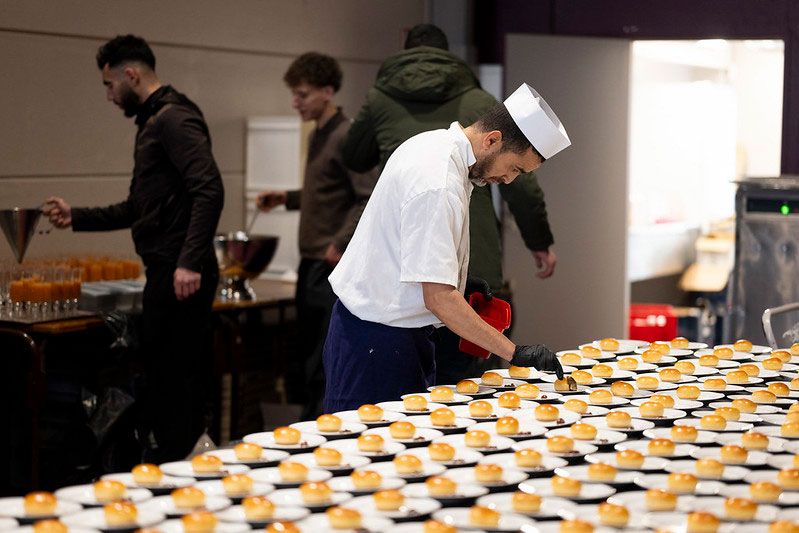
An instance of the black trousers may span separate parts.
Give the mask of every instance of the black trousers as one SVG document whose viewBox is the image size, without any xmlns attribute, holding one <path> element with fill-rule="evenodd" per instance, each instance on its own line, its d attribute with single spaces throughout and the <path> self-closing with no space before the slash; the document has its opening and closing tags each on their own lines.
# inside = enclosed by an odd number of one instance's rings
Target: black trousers
<svg viewBox="0 0 799 533">
<path fill-rule="evenodd" d="M 296 295 L 299 340 L 302 374 L 301 378 L 305 390 L 303 410 L 301 416 L 301 420 L 313 420 L 323 413 L 323 404 L 325 389 L 325 377 L 322 359 L 322 353 L 329 326 L 330 318 L 336 297 L 327 279 L 333 268 L 324 260 L 302 258 L 299 268 Z"/>
<path fill-rule="evenodd" d="M 205 428 L 205 390 L 211 374 L 213 351 L 213 338 L 211 326 L 211 310 L 219 277 L 217 261 L 212 257 L 204 266 L 199 290 L 182 302 L 176 299 L 173 282 L 175 264 L 148 265 L 146 271 L 147 278 L 143 298 L 140 362 L 145 374 L 144 403 L 142 412 L 144 426 L 152 431 L 157 447 L 145 453 L 145 459 L 156 463 L 184 459 L 188 454 Z"/>
</svg>

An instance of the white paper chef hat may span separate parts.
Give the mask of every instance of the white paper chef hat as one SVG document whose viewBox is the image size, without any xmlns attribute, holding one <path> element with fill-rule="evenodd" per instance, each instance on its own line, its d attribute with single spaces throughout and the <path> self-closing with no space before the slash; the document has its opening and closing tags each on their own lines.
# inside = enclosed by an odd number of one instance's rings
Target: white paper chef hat
<svg viewBox="0 0 799 533">
<path fill-rule="evenodd" d="M 570 140 L 564 127 L 554 112 L 542 97 L 531 87 L 527 83 L 523 84 L 505 100 L 504 104 L 512 118 L 525 136 L 542 156 L 547 160 L 571 144 Z"/>
</svg>

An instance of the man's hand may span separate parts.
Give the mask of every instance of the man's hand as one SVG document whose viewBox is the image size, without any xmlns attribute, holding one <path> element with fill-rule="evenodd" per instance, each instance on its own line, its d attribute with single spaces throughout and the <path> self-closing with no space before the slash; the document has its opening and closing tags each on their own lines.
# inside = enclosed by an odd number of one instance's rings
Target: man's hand
<svg viewBox="0 0 799 533">
<path fill-rule="evenodd" d="M 471 275 L 467 277 L 464 294 L 467 300 L 471 294 L 476 292 L 481 294 L 489 302 L 493 297 L 490 287 L 487 281 L 479 277 Z"/>
<path fill-rule="evenodd" d="M 536 266 L 539 270 L 536 275 L 541 279 L 549 278 L 554 272 L 555 266 L 557 262 L 557 257 L 551 247 L 545 250 L 537 251 L 532 252 L 535 260 Z"/>
<path fill-rule="evenodd" d="M 326 250 L 325 255 L 325 259 L 331 266 L 335 267 L 341 259 L 343 254 L 331 243 Z"/>
<path fill-rule="evenodd" d="M 269 212 L 275 207 L 286 204 L 287 199 L 287 195 L 286 191 L 264 191 L 257 196 L 256 205 L 262 212 Z"/>
<path fill-rule="evenodd" d="M 177 267 L 173 276 L 175 293 L 178 300 L 181 301 L 187 298 L 200 289 L 201 279 L 201 274 L 181 267 Z"/>
<path fill-rule="evenodd" d="M 532 367 L 542 371 L 554 371 L 558 379 L 563 379 L 563 369 L 555 354 L 543 345 L 520 345 L 515 348 L 514 354 L 511 360 L 511 364 L 515 366 Z"/>
<path fill-rule="evenodd" d="M 62 198 L 54 197 L 50 197 L 44 202 L 50 206 L 42 211 L 47 217 L 48 215 L 49 220 L 56 228 L 63 229 L 71 226 L 72 222 L 70 205 L 65 202 Z"/>
</svg>

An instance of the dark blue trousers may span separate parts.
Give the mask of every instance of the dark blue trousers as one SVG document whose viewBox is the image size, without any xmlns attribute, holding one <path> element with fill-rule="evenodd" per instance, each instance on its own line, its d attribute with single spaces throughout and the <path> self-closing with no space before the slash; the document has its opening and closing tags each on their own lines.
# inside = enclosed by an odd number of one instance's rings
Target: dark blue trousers
<svg viewBox="0 0 799 533">
<path fill-rule="evenodd" d="M 414 392 L 423 392 L 435 382 L 435 328 L 431 326 L 419 328 L 399 328 L 362 320 L 350 313 L 341 302 L 337 301 L 334 306 L 323 352 L 323 360 L 327 384 L 324 402 L 325 413 L 355 409 L 364 404 L 400 399 L 401 395 Z"/>
</svg>

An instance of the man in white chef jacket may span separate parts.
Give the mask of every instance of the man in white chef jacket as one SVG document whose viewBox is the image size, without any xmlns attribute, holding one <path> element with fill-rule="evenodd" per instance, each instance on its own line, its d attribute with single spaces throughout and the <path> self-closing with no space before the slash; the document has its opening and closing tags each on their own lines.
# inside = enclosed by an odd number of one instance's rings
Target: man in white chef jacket
<svg viewBox="0 0 799 533">
<path fill-rule="evenodd" d="M 543 345 L 518 346 L 481 319 L 464 299 L 469 253 L 469 200 L 473 186 L 511 182 L 521 173 L 531 172 L 570 143 L 567 133 L 554 112 L 530 85 L 522 84 L 511 96 L 466 128 L 454 121 L 450 128 L 425 132 L 406 140 L 389 158 L 344 255 L 328 280 L 339 299 L 335 304 L 323 355 L 327 384 L 324 412 L 354 409 L 363 404 L 398 399 L 402 394 L 422 391 L 435 382 L 435 327 L 443 324 L 458 335 L 518 366 L 528 366 L 555 372 L 562 379 L 562 369 L 555 355 Z"/>
</svg>

